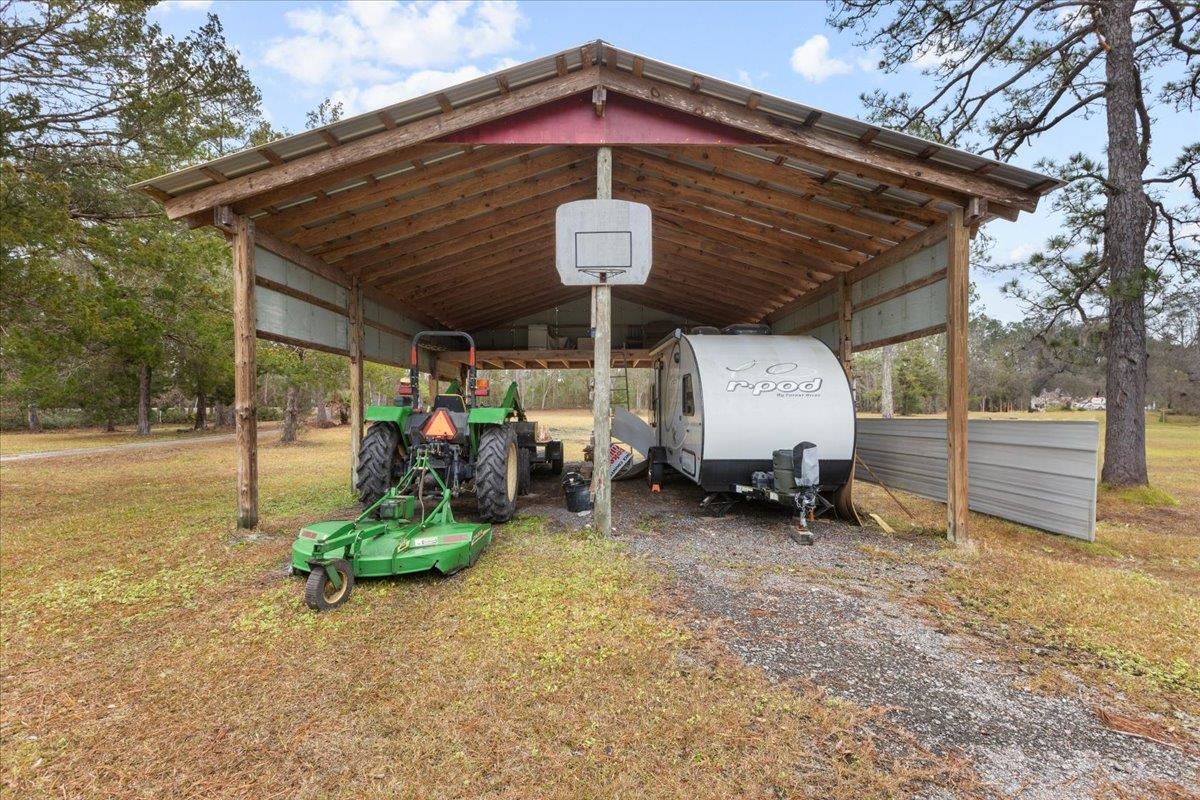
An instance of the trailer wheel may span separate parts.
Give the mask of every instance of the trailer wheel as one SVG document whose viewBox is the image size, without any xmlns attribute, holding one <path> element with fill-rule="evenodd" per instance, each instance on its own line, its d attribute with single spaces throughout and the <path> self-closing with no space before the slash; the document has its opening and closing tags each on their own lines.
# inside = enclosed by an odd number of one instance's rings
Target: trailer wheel
<svg viewBox="0 0 1200 800">
<path fill-rule="evenodd" d="M 530 494 L 531 488 L 531 465 L 532 455 L 530 450 L 526 448 L 519 448 L 518 479 L 518 495 L 523 496 Z"/>
<path fill-rule="evenodd" d="M 354 576 L 350 564 L 342 559 L 334 559 L 331 563 L 341 579 L 341 587 L 335 587 L 324 568 L 316 567 L 311 570 L 305 588 L 305 602 L 308 607 L 318 612 L 335 609 L 344 603 L 352 593 L 354 582 Z"/>
<path fill-rule="evenodd" d="M 485 521 L 501 523 L 509 521 L 515 514 L 517 497 L 519 492 L 520 458 L 514 429 L 508 425 L 491 425 L 483 428 L 480 436 L 475 468 L 475 490 L 480 518 Z"/>
<path fill-rule="evenodd" d="M 372 424 L 362 442 L 360 449 L 355 484 L 360 500 L 364 505 L 371 505 L 392 488 L 403 474 L 403 451 L 399 426 L 393 422 L 379 422 Z"/>
</svg>

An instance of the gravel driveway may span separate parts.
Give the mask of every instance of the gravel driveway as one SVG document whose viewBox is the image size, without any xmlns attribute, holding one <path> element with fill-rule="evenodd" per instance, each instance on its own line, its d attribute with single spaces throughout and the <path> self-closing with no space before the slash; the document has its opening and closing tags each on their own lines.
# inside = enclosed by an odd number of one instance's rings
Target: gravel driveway
<svg viewBox="0 0 1200 800">
<path fill-rule="evenodd" d="M 689 483 L 671 483 L 658 495 L 649 494 L 640 480 L 616 484 L 614 495 L 614 530 L 634 552 L 665 569 L 691 626 L 715 633 L 729 650 L 774 677 L 807 679 L 832 694 L 863 705 L 887 708 L 889 719 L 934 753 L 963 755 L 973 764 L 983 782 L 1003 796 L 1050 800 L 1112 796 L 1120 786 L 1132 797 L 1150 796 L 1152 780 L 1174 783 L 1200 795 L 1200 760 L 1175 748 L 1119 733 L 1102 726 L 1083 696 L 1047 696 L 1022 688 L 1030 670 L 981 637 L 945 630 L 916 601 L 926 586 L 939 577 L 929 559 L 913 558 L 939 547 L 929 538 L 893 537 L 836 523 L 818 522 L 815 546 L 796 546 L 786 535 L 791 523 L 781 510 L 743 505 L 719 520 L 700 516 L 696 509 L 703 492 Z M 540 477 L 522 512 L 547 516 L 567 527 L 582 527 L 588 520 L 566 512 L 555 480 Z"/>
</svg>

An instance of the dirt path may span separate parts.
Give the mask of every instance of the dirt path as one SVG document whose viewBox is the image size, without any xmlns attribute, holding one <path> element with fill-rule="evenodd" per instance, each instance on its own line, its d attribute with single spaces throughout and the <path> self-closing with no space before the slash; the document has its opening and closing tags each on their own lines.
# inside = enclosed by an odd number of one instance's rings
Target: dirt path
<svg viewBox="0 0 1200 800">
<path fill-rule="evenodd" d="M 211 435 L 199 435 L 184 438 L 125 443 L 124 444 L 30 452 L 0 456 L 0 463 L 109 453 L 127 450 L 136 450 L 183 446 L 196 444 L 233 441 L 236 434 L 213 434 Z"/>
<path fill-rule="evenodd" d="M 973 763 L 983 782 L 1004 796 L 1041 800 L 1118 796 L 1112 787 L 1124 787 L 1130 796 L 1150 796 L 1149 780 L 1172 782 L 1200 793 L 1200 760 L 1173 748 L 1118 733 L 1101 726 L 1085 696 L 1047 696 L 1024 688 L 1032 671 L 979 637 L 943 630 L 916 602 L 924 587 L 939 576 L 925 559 L 912 558 L 938 545 L 926 539 L 901 539 L 837 524 L 821 523 L 815 546 L 796 546 L 785 536 L 790 524 L 782 512 L 745 506 L 723 519 L 709 519 L 695 514 L 701 491 L 690 484 L 672 484 L 660 495 L 649 495 L 640 482 L 618 484 L 614 496 L 615 527 L 633 551 L 665 569 L 682 601 L 680 611 L 694 628 L 717 636 L 733 653 L 777 678 L 809 680 L 839 698 L 888 709 L 888 718 L 934 753 L 962 753 Z M 584 520 L 566 512 L 552 482 L 544 479 L 535 486 L 543 495 L 524 510 L 552 517 L 568 527 L 581 526 Z"/>
</svg>

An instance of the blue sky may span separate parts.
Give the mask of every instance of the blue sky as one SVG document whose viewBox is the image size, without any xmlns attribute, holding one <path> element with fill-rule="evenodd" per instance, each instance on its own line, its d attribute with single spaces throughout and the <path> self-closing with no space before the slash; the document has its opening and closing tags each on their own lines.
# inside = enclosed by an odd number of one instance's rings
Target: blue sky
<svg viewBox="0 0 1200 800">
<path fill-rule="evenodd" d="M 304 114 L 328 97 L 342 101 L 351 115 L 441 88 L 504 67 L 599 38 L 645 55 L 843 115 L 863 116 L 859 94 L 878 88 L 927 96 L 929 84 L 915 64 L 888 75 L 875 69 L 876 56 L 856 46 L 852 35 L 841 35 L 826 26 L 827 5 L 817 2 L 768 3 L 484 2 L 469 3 L 343 2 L 212 2 L 208 0 L 167 0 L 151 13 L 168 32 L 182 34 L 202 23 L 206 12 L 217 14 L 264 96 L 264 109 L 275 126 L 295 132 L 304 128 Z M 987 229 L 995 239 L 994 258 L 1002 262 L 1028 255 L 1058 224 L 1045 199 L 1037 215 L 1022 215 L 1018 224 L 994 222 Z M 1040 139 L 1036 149 L 1019 154 L 1012 162 L 1031 168 L 1040 157 L 1060 158 L 1103 138 L 1103 116 L 1072 121 Z M 973 276 L 987 313 L 1009 322 L 1025 315 L 1020 305 L 998 293 L 1005 277 L 975 270 Z M 1195 135 L 1195 122 L 1181 115 L 1159 114 L 1155 148 L 1166 156 Z M 1103 158 L 1097 146 L 1089 155 Z"/>
</svg>

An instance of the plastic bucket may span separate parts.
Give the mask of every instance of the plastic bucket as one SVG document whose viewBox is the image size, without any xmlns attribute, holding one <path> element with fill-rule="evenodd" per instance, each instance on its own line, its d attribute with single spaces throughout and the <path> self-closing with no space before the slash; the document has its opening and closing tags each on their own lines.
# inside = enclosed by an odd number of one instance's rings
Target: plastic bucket
<svg viewBox="0 0 1200 800">
<path fill-rule="evenodd" d="M 567 509 L 572 512 L 581 512 L 591 510 L 593 506 L 588 480 L 579 472 L 570 472 L 563 479 L 562 484 L 566 501 Z"/>
</svg>

